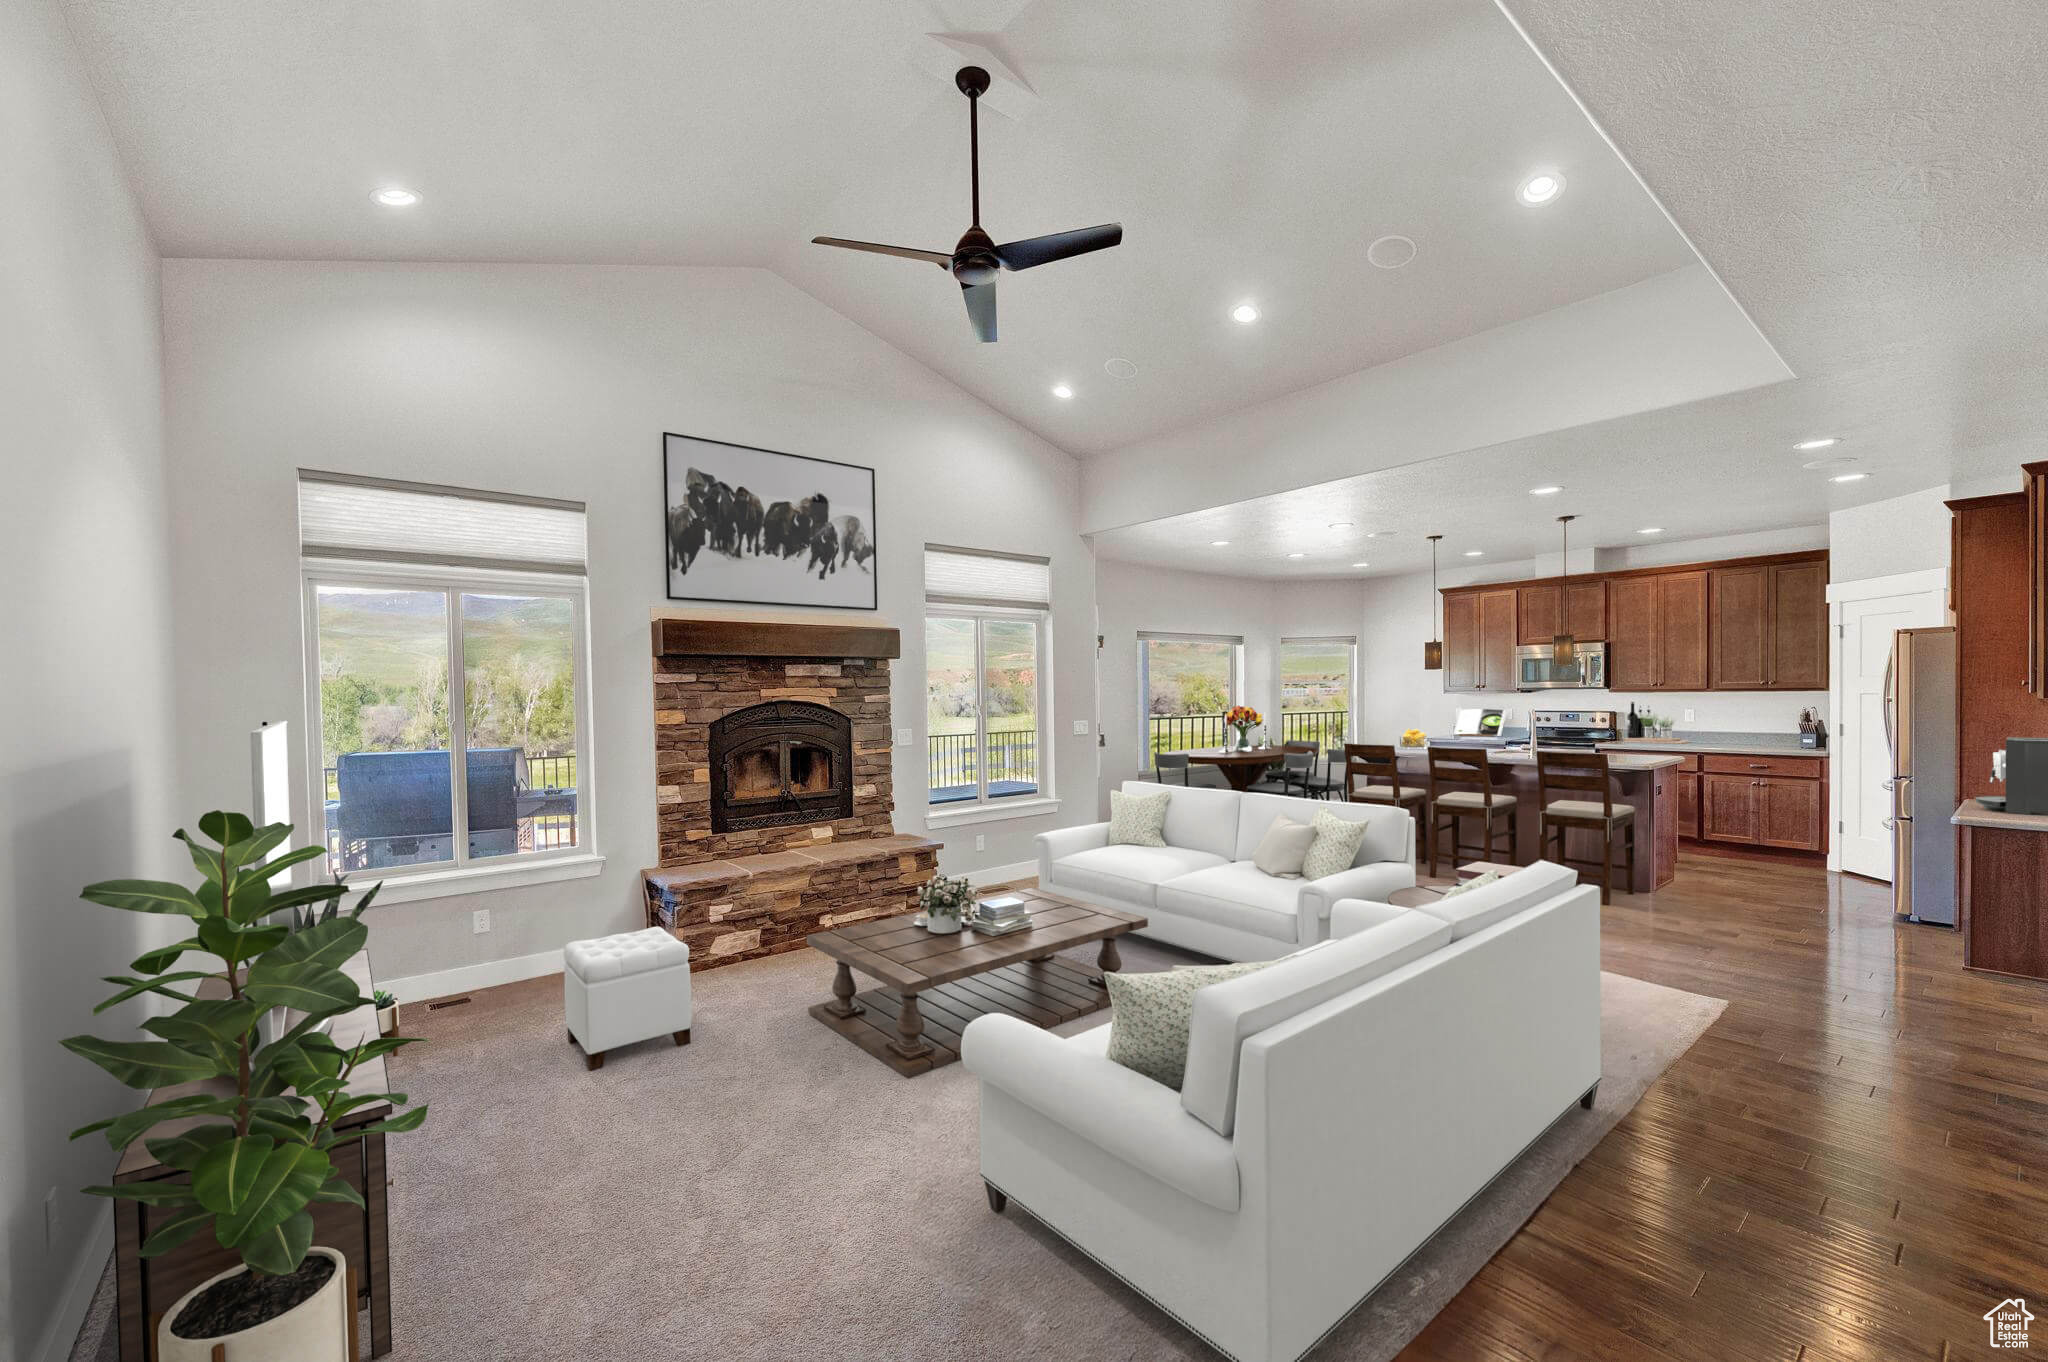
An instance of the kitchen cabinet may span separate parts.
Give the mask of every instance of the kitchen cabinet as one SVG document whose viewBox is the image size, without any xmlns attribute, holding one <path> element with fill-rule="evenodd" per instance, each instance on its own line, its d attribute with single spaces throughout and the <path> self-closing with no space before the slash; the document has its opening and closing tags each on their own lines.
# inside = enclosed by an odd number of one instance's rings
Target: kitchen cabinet
<svg viewBox="0 0 2048 1362">
<path fill-rule="evenodd" d="M 1605 581 L 1596 579 L 1529 585 L 1518 589 L 1519 639 L 1522 644 L 1550 643 L 1561 629 L 1579 641 L 1607 639 L 1607 586 Z"/>
<path fill-rule="evenodd" d="M 1970 801 L 1956 815 L 1960 840 L 1959 877 L 1960 888 L 1958 929 L 1963 941 L 1965 967 L 2048 981 L 2048 825 L 2048 818 L 1993 813 Z"/>
<path fill-rule="evenodd" d="M 1609 637 L 1608 679 L 1611 690 L 1702 690 L 1707 688 L 1707 571 L 1698 571 L 1646 574 L 1609 579 L 1607 586 Z"/>
<path fill-rule="evenodd" d="M 1708 686 L 1708 646 L 1707 573 L 1703 571 L 1657 574 L 1659 623 L 1662 639 L 1659 688 L 1670 690 L 1701 690 Z"/>
<path fill-rule="evenodd" d="M 1511 693 L 1516 690 L 1517 670 L 1514 653 L 1517 639 L 1517 591 L 1513 588 L 1480 592 L 1478 596 L 1480 671 L 1480 689 Z"/>
<path fill-rule="evenodd" d="M 1817 562 L 1793 562 L 1709 569 L 1709 686 L 1713 689 L 1825 689 L 1828 683 L 1826 564 Z"/>
<path fill-rule="evenodd" d="M 1444 633 L 1443 668 L 1444 689 L 1449 692 L 1466 692 L 1480 689 L 1479 605 L 1477 593 L 1446 594 L 1443 598 Z"/>
<path fill-rule="evenodd" d="M 1948 501 L 1952 514 L 1951 581 L 1957 633 L 1957 696 L 1958 700 L 1957 789 L 1959 799 L 2006 792 L 1991 782 L 1991 758 L 2012 736 L 2048 736 L 2048 706 L 2029 689 L 2030 511 L 2028 494 L 2014 493 Z"/>
<path fill-rule="evenodd" d="M 1700 839 L 1811 852 L 1825 850 L 1826 769 L 1824 759 L 1803 757 L 1755 757 L 1714 755 L 1703 758 L 1699 792 L 1698 835 Z"/>
<path fill-rule="evenodd" d="M 1698 840 L 1700 836 L 1700 777 L 1698 757 L 1684 757 L 1680 767 L 1674 769 L 1673 776 L 1676 789 L 1676 835 L 1682 839 Z"/>
<path fill-rule="evenodd" d="M 2028 518 L 2026 533 L 2028 609 L 2027 689 L 2034 698 L 2048 700 L 2048 461 L 2021 465 L 2025 481 L 2024 493 Z M 1952 576 L 1950 606 L 1955 608 Z"/>
</svg>

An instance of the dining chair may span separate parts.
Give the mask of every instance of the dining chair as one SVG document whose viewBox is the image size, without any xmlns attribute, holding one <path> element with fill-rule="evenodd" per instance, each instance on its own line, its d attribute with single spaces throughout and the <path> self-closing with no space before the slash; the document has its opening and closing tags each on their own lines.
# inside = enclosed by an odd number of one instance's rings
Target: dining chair
<svg viewBox="0 0 2048 1362">
<path fill-rule="evenodd" d="M 1268 768 L 1267 778 L 1255 782 L 1246 788 L 1254 792 L 1285 794 L 1295 794 L 1298 787 L 1300 797 L 1310 797 L 1311 785 L 1316 773 L 1317 757 L 1313 744 L 1294 744 L 1284 751 L 1276 772 L 1274 768 Z"/>
</svg>

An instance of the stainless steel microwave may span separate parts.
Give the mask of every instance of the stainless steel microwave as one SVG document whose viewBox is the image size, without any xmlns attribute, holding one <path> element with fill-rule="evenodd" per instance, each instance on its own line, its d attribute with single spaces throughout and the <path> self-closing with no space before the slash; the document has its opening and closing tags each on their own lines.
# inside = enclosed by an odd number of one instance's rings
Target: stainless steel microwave
<svg viewBox="0 0 2048 1362">
<path fill-rule="evenodd" d="M 1517 691 L 1525 691 L 1566 688 L 1581 689 L 1606 689 L 1608 684 L 1606 675 L 1607 645 L 1603 640 L 1581 640 L 1576 643 L 1574 660 L 1566 665 L 1555 662 L 1553 645 L 1547 643 L 1517 646 L 1515 653 Z"/>
</svg>

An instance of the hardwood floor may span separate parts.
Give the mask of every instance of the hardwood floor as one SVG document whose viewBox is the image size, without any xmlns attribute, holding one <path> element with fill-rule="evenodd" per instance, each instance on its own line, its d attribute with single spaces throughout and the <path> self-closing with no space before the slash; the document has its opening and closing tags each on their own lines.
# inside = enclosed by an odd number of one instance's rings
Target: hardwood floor
<svg viewBox="0 0 2048 1362">
<path fill-rule="evenodd" d="M 1655 895 L 1619 895 L 1603 912 L 1603 964 L 1611 971 L 1730 1000 L 1724 1015 L 1553 1194 L 1533 1218 L 1401 1355 L 1408 1362 L 1589 1359 L 1823 1362 L 2011 1357 L 1988 1347 L 1983 1312 L 2016 1295 L 2036 1310 L 2034 1349 L 2048 1351 L 2048 986 L 1964 971 L 1955 932 L 1893 923 L 1888 887 L 1800 865 L 1685 852 L 1674 883 Z"/>
</svg>

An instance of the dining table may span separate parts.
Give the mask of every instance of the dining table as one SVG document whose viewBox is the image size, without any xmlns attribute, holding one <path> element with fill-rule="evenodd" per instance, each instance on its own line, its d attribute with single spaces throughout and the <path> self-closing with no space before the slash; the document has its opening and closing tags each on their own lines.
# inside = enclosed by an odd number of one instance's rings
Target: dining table
<svg viewBox="0 0 2048 1362">
<path fill-rule="evenodd" d="M 1285 748 L 1277 746 L 1260 746 L 1246 749 L 1234 748 L 1194 749 L 1187 752 L 1189 763 L 1216 766 L 1233 789 L 1244 792 L 1269 768 L 1278 764 L 1287 753 Z"/>
</svg>

